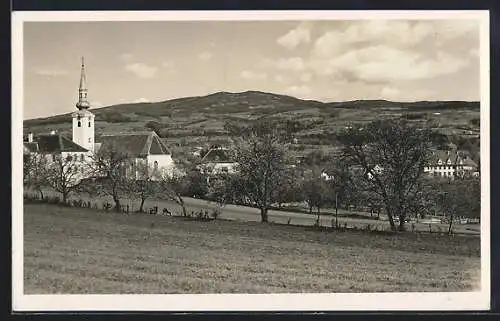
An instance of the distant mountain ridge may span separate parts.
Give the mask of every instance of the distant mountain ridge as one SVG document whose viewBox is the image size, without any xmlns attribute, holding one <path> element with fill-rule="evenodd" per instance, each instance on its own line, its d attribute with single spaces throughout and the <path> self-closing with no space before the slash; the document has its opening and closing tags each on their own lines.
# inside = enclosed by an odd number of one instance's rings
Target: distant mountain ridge
<svg viewBox="0 0 500 321">
<path fill-rule="evenodd" d="M 124 121 L 137 120 L 142 117 L 170 117 L 174 115 L 186 116 L 203 113 L 210 114 L 225 114 L 250 113 L 254 115 L 263 114 L 261 115 L 291 112 L 301 110 L 308 110 L 327 111 L 333 109 L 375 109 L 379 108 L 396 109 L 411 111 L 434 111 L 454 109 L 464 109 L 479 110 L 479 102 L 461 101 L 433 101 L 397 102 L 382 100 L 358 100 L 338 102 L 322 102 L 314 100 L 305 100 L 286 95 L 255 91 L 235 92 L 218 92 L 203 96 L 198 96 L 179 98 L 157 102 L 149 102 L 118 104 L 99 108 L 90 108 L 96 116 L 96 120 L 106 120 L 107 115 L 122 115 Z M 71 112 L 68 113 L 47 117 L 24 120 L 24 126 L 36 126 L 46 124 L 56 124 L 68 121 L 71 117 Z M 120 120 L 118 116 L 116 122 Z"/>
</svg>

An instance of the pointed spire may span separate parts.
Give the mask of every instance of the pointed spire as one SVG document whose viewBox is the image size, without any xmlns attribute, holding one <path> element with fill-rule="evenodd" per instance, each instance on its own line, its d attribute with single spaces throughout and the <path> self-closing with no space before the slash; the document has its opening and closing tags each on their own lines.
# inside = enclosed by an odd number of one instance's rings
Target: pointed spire
<svg viewBox="0 0 500 321">
<path fill-rule="evenodd" d="M 81 60 L 81 72 L 80 83 L 79 88 L 80 90 L 85 89 L 86 81 L 85 69 L 84 62 L 84 57 L 82 57 Z"/>
<path fill-rule="evenodd" d="M 78 91 L 79 95 L 79 99 L 76 105 L 76 107 L 80 110 L 84 109 L 88 109 L 90 106 L 89 102 L 87 100 L 87 93 L 88 91 L 86 87 L 86 79 L 84 62 L 84 58 L 82 57 L 81 67 L 81 71 L 80 82 Z"/>
</svg>

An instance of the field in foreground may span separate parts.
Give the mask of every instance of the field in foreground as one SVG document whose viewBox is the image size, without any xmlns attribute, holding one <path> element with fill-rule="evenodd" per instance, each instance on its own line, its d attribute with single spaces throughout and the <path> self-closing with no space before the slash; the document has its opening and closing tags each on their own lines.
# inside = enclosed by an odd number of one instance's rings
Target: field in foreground
<svg viewBox="0 0 500 321">
<path fill-rule="evenodd" d="M 303 227 L 268 225 L 254 222 L 218 221 L 203 222 L 189 221 L 179 217 L 162 217 L 144 214 L 127 215 L 41 204 L 24 204 L 24 290 L 26 294 L 61 293 L 67 294 L 180 293 L 254 293 L 436 291 L 473 291 L 479 282 L 480 260 L 480 239 L 476 237 L 458 237 L 412 234 L 393 236 L 370 234 L 363 232 L 322 232 Z"/>
</svg>

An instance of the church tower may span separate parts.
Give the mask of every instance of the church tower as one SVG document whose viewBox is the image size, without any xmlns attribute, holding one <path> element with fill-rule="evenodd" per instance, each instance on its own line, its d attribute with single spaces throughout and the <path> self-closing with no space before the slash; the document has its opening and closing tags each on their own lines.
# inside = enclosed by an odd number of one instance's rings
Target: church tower
<svg viewBox="0 0 500 321">
<path fill-rule="evenodd" d="M 80 82 L 78 90 L 79 99 L 76 105 L 78 111 L 75 111 L 72 116 L 73 120 L 72 126 L 73 130 L 73 142 L 93 152 L 94 150 L 94 121 L 95 115 L 88 110 L 90 105 L 87 99 L 87 95 L 88 91 L 86 87 L 86 79 L 84 62 L 84 58 L 82 57 L 81 71 Z"/>
</svg>

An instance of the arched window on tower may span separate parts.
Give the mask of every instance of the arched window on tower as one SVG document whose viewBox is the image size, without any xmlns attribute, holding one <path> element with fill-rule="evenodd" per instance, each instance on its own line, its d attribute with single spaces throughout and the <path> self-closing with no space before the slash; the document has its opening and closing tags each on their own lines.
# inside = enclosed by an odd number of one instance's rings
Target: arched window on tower
<svg viewBox="0 0 500 321">
<path fill-rule="evenodd" d="M 88 127 L 91 127 L 91 122 L 89 120 L 88 125 Z"/>
<path fill-rule="evenodd" d="M 80 127 L 81 127 L 81 121 L 78 121 L 78 122 L 77 126 Z"/>
</svg>

